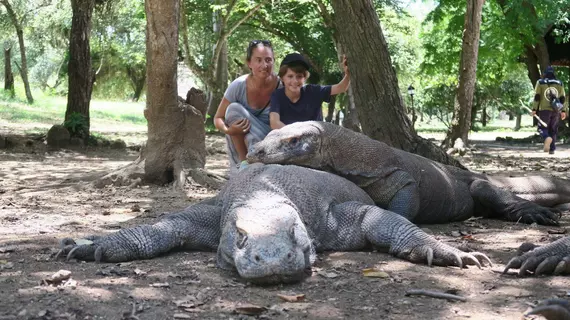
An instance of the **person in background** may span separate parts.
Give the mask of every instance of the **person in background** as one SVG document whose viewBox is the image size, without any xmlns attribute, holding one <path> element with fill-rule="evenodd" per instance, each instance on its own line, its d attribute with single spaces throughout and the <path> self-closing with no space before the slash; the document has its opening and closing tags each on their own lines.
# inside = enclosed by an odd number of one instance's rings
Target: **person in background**
<svg viewBox="0 0 570 320">
<path fill-rule="evenodd" d="M 544 72 L 543 78 L 538 80 L 535 87 L 535 94 L 532 112 L 533 116 L 537 114 L 542 121 L 546 124 L 546 128 L 539 123 L 538 126 L 538 131 L 544 139 L 543 151 L 554 155 L 556 148 L 556 138 L 558 130 L 558 123 L 560 119 L 565 120 L 568 107 L 562 82 L 555 77 L 553 66 L 548 66 Z"/>
<path fill-rule="evenodd" d="M 273 72 L 274 60 L 274 55 L 271 43 L 266 40 L 252 40 L 247 48 L 246 62 L 251 72 L 236 79 L 229 85 L 214 117 L 214 125 L 218 130 L 226 135 L 226 139 L 230 161 L 230 175 L 247 166 L 246 155 L 249 147 L 261 140 L 270 132 L 269 119 L 269 107 L 271 94 L 278 87 L 280 82 L 278 76 Z"/>
<path fill-rule="evenodd" d="M 310 65 L 302 55 L 298 53 L 291 53 L 286 56 L 281 63 L 278 74 L 283 84 L 283 87 L 275 90 L 271 96 L 270 123 L 271 129 L 278 129 L 284 126 L 295 122 L 315 120 L 322 121 L 322 103 L 330 101 L 331 95 L 335 95 L 341 93 L 346 92 L 350 83 L 350 75 L 346 57 L 343 57 L 343 61 L 344 77 L 338 84 L 330 85 L 305 84 L 309 74 Z"/>
</svg>

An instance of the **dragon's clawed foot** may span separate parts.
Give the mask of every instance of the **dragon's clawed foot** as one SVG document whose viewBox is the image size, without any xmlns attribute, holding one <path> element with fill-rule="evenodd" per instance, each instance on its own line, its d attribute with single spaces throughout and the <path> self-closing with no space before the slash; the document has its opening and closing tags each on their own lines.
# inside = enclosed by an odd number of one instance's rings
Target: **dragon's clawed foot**
<svg viewBox="0 0 570 320">
<path fill-rule="evenodd" d="M 526 316 L 535 315 L 540 315 L 547 319 L 551 320 L 558 319 L 570 319 L 570 303 L 568 300 L 557 298 L 544 300 L 540 303 L 530 311 L 524 315 Z"/>
<path fill-rule="evenodd" d="M 530 207 L 519 210 L 513 220 L 519 222 L 529 224 L 536 223 L 542 225 L 558 225 L 561 217 L 561 211 L 557 209 L 544 207 L 534 204 Z"/>
<path fill-rule="evenodd" d="M 492 266 L 492 262 L 485 254 L 478 252 L 464 252 L 458 249 L 448 245 L 440 243 L 435 243 L 437 244 L 419 246 L 409 251 L 405 251 L 396 255 L 417 263 L 427 263 L 429 267 L 433 265 L 442 266 L 456 266 L 460 268 L 470 265 L 474 265 L 480 268 L 485 265 Z"/>
<path fill-rule="evenodd" d="M 511 259 L 507 264 L 503 272 L 506 273 L 511 269 L 519 269 L 518 275 L 523 276 L 532 274 L 536 275 L 549 274 L 559 275 L 570 274 L 570 252 L 568 245 L 570 238 L 562 238 L 548 245 L 539 247 L 525 242 L 519 249 L 519 255 Z"/>
<path fill-rule="evenodd" d="M 88 261 L 92 261 L 101 262 L 103 257 L 103 247 L 96 243 L 96 237 L 87 237 L 87 238 L 75 240 L 71 238 L 65 238 L 60 241 L 60 251 L 56 254 L 54 260 L 65 256 L 66 260 L 75 259 Z"/>
</svg>

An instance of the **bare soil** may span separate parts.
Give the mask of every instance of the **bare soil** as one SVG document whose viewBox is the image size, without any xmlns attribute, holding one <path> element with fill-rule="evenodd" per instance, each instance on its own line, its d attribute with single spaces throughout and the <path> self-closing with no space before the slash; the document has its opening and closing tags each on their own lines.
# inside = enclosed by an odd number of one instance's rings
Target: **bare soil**
<svg viewBox="0 0 570 320">
<path fill-rule="evenodd" d="M 197 186 L 190 186 L 183 192 L 174 190 L 171 186 L 109 187 L 98 189 L 90 185 L 94 179 L 131 162 L 137 155 L 135 151 L 100 149 L 49 151 L 42 142 L 23 135 L 14 137 L 19 142 L 13 149 L 0 150 L 0 319 L 346 319 L 519 319 L 530 306 L 545 298 L 570 296 L 570 279 L 565 277 L 521 277 L 500 272 L 522 242 L 546 244 L 563 236 L 570 222 L 565 214 L 559 228 L 533 226 L 486 219 L 471 219 L 461 223 L 421 226 L 443 242 L 487 253 L 495 265 L 483 268 L 446 268 L 417 265 L 375 252 L 332 252 L 319 255 L 312 277 L 299 284 L 261 287 L 242 282 L 236 274 L 215 268 L 215 252 L 175 252 L 155 259 L 116 264 L 53 260 L 53 255 L 58 251 L 59 239 L 112 232 L 118 229 L 157 221 L 164 213 L 179 210 L 216 192 Z M 477 149 L 462 160 L 472 169 L 495 174 L 550 174 L 568 177 L 570 147 L 561 145 L 555 156 L 544 154 L 538 145 L 504 144 L 492 142 L 476 142 Z M 208 169 L 223 173 L 227 166 L 223 139 L 219 136 L 208 136 L 209 159 Z M 428 297 L 404 295 L 410 288 L 453 292 L 467 298 L 466 302 L 456 302 Z M 50 285 L 50 277 L 60 270 L 71 271 L 71 279 Z M 377 278 L 363 276 L 365 268 L 375 268 L 386 273 Z M 278 295 L 304 295 L 304 301 L 285 302 Z"/>
</svg>

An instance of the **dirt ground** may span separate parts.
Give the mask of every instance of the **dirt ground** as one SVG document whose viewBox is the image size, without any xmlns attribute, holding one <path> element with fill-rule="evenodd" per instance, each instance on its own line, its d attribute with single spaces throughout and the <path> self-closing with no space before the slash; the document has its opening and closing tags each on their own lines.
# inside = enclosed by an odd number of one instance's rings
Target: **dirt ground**
<svg viewBox="0 0 570 320">
<path fill-rule="evenodd" d="M 530 306 L 545 298 L 570 296 L 570 279 L 566 277 L 520 278 L 512 274 L 504 275 L 500 272 L 522 242 L 548 243 L 563 236 L 570 221 L 566 214 L 559 228 L 532 226 L 487 219 L 471 219 L 462 223 L 421 226 L 440 240 L 453 245 L 467 247 L 487 254 L 496 265 L 480 269 L 470 267 L 465 269 L 433 267 L 413 264 L 377 252 L 335 252 L 320 254 L 312 276 L 300 284 L 260 287 L 240 281 L 236 274 L 215 268 L 215 254 L 207 252 L 176 252 L 155 259 L 118 264 L 54 261 L 53 256 L 58 250 L 58 239 L 113 232 L 118 229 L 156 221 L 166 212 L 176 211 L 215 192 L 191 185 L 185 192 L 173 190 L 171 186 L 111 187 L 96 189 L 89 183 L 96 178 L 136 159 L 136 151 L 120 151 L 101 148 L 82 151 L 47 151 L 41 141 L 29 136 L 21 136 L 19 145 L 12 149 L 0 150 L 0 319 L 330 319 L 519 319 Z M 462 161 L 472 169 L 493 174 L 552 174 L 567 177 L 570 166 L 570 146 L 562 145 L 554 157 L 538 151 L 538 146 L 476 141 L 476 150 Z M 208 169 L 222 173 L 227 166 L 223 140 L 218 136 L 208 136 Z M 409 289 L 450 291 L 467 298 L 467 302 L 455 302 L 427 297 L 405 296 Z M 50 285 L 50 277 L 60 270 L 71 271 L 71 279 L 58 286 Z M 364 268 L 375 268 L 384 272 L 383 277 L 363 277 Z M 304 295 L 304 301 L 286 303 L 279 295 Z"/>
</svg>

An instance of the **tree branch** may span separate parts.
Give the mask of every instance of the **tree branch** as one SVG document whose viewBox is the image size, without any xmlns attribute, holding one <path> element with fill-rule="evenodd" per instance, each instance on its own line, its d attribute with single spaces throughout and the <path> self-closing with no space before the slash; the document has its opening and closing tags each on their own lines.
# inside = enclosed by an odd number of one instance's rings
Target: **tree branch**
<svg viewBox="0 0 570 320">
<path fill-rule="evenodd" d="M 245 15 L 226 31 L 226 25 L 221 26 L 223 28 L 218 39 L 216 43 L 214 54 L 212 58 L 212 64 L 214 72 L 217 68 L 217 64 L 222 47 L 222 43 L 226 41 L 229 36 L 243 23 L 248 20 L 251 16 L 263 6 L 269 0 L 262 0 L 254 7 L 248 11 Z M 226 20 L 230 18 L 231 12 L 228 12 L 227 17 L 223 18 Z"/>
<path fill-rule="evenodd" d="M 322 0 L 315 0 L 318 6 L 318 10 L 320 14 L 323 19 L 324 25 L 328 28 L 332 28 L 332 21 L 333 21 L 330 13 L 326 7 L 326 6 Z"/>
<path fill-rule="evenodd" d="M 188 25 L 186 17 L 185 9 L 184 0 L 180 0 L 180 20 L 182 25 L 180 35 L 182 38 L 182 45 L 184 53 L 184 61 L 186 65 L 197 77 L 201 79 L 203 83 L 210 87 L 211 84 L 210 79 L 207 75 L 205 70 L 194 60 L 190 53 L 189 39 L 188 32 Z"/>
<path fill-rule="evenodd" d="M 0 0 L 0 3 L 4 5 L 7 11 L 8 15 L 12 21 L 17 32 L 22 29 L 21 26 L 20 22 L 19 22 L 16 14 L 8 0 Z"/>
<path fill-rule="evenodd" d="M 226 9 L 226 15 L 223 17 L 221 25 L 222 30 L 224 29 L 227 24 L 228 21 L 230 16 L 231 16 L 231 12 L 233 9 L 237 1 L 235 0 L 231 0 Z"/>
</svg>

